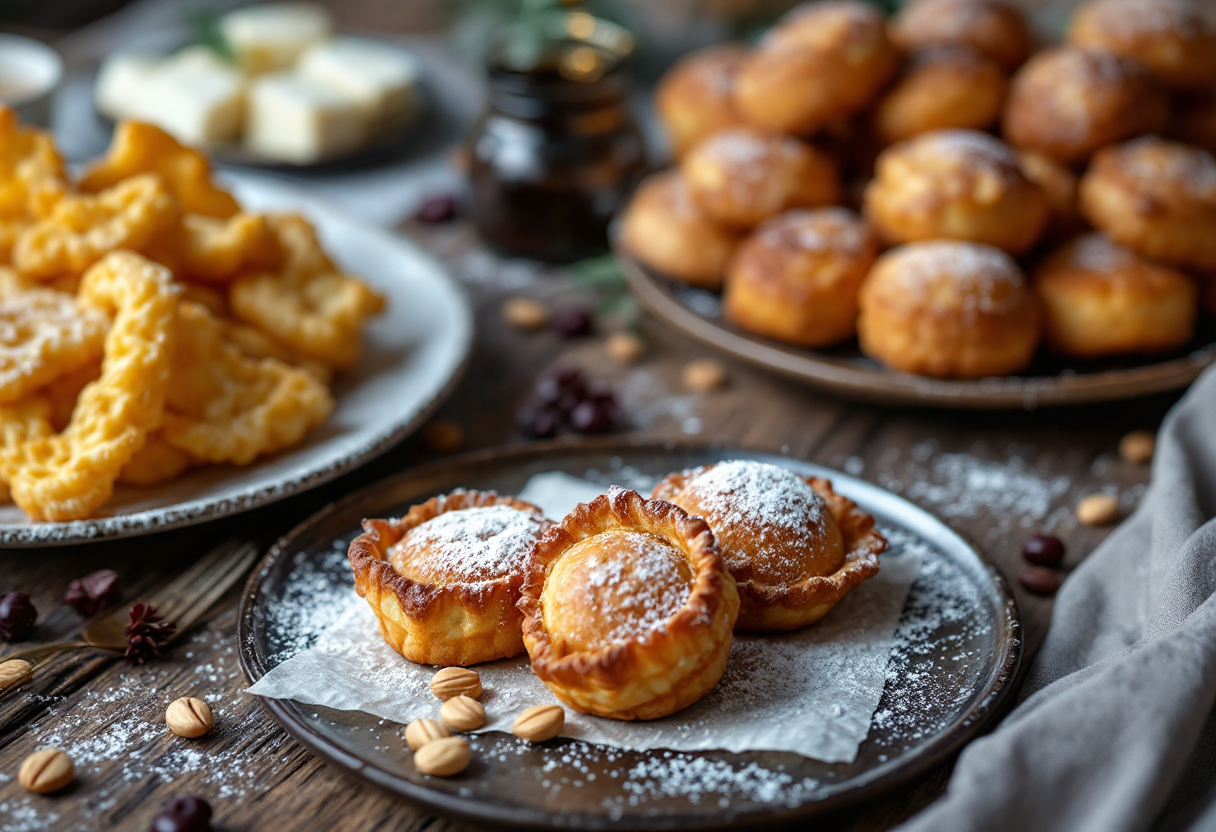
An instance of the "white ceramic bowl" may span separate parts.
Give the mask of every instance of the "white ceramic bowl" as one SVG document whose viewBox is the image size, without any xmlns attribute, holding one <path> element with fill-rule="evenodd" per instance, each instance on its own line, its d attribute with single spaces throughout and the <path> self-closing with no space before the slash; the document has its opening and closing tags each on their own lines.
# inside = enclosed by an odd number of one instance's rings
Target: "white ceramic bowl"
<svg viewBox="0 0 1216 832">
<path fill-rule="evenodd" d="M 54 49 L 34 39 L 10 34 L 0 34 L 0 103 L 14 108 L 23 122 L 45 126 L 49 124 L 52 98 L 62 79 L 64 71 L 62 59 Z"/>
</svg>

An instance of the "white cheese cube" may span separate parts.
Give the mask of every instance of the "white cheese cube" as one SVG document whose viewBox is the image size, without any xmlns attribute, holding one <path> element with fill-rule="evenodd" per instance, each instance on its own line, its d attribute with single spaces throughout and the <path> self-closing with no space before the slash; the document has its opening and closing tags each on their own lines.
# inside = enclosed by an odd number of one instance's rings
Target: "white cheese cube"
<svg viewBox="0 0 1216 832">
<path fill-rule="evenodd" d="M 253 81 L 249 92 L 245 137 L 247 146 L 255 152 L 271 158 L 302 164 L 310 163 L 356 149 L 367 140 L 367 126 L 365 112 L 355 100 L 293 73 L 284 72 L 261 76 Z"/>
<path fill-rule="evenodd" d="M 227 14 L 220 21 L 221 33 L 232 49 L 238 61 L 249 73 L 260 73 L 289 68 L 309 46 L 328 38 L 331 32 L 331 21 L 325 9 L 312 3 L 272 3 L 247 7 Z"/>
<path fill-rule="evenodd" d="M 358 101 L 367 113 L 370 124 L 385 124 L 407 118 L 415 109 L 418 66 L 414 58 L 406 51 L 369 39 L 350 37 L 338 37 L 309 48 L 300 59 L 296 70 L 304 77 L 345 94 Z"/>
<path fill-rule="evenodd" d="M 235 141 L 241 133 L 245 111 L 245 78 L 239 71 L 220 62 L 213 65 L 196 61 L 171 61 L 153 74 L 144 91 L 144 100 L 140 105 L 141 117 L 160 127 L 183 143 L 197 145 Z"/>
<path fill-rule="evenodd" d="M 143 118 L 140 106 L 145 100 L 148 83 L 163 61 L 159 56 L 141 53 L 119 52 L 110 55 L 102 62 L 94 88 L 94 99 L 96 108 L 108 118 L 116 120 Z"/>
</svg>

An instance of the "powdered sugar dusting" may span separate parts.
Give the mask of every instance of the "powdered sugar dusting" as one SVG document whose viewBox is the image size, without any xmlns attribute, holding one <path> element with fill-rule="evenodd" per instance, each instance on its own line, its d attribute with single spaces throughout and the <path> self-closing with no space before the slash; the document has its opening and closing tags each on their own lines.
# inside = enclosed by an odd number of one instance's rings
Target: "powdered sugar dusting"
<svg viewBox="0 0 1216 832">
<path fill-rule="evenodd" d="M 538 515 L 505 505 L 495 505 L 468 508 L 444 513 L 412 529 L 389 552 L 390 562 L 401 575 L 419 580 L 471 583 L 488 581 L 518 573 L 543 527 L 543 521 Z"/>
</svg>

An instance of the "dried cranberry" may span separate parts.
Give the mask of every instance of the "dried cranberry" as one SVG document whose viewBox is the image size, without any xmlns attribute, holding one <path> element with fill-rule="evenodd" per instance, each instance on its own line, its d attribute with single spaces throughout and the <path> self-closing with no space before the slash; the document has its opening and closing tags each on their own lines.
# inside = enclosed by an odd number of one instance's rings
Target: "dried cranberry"
<svg viewBox="0 0 1216 832">
<path fill-rule="evenodd" d="M 520 433 L 530 438 L 538 439 L 551 437 L 555 435 L 564 418 L 563 414 L 554 407 L 542 404 L 538 405 L 527 405 L 518 411 L 516 418 L 516 426 Z"/>
<path fill-rule="evenodd" d="M 194 796 L 184 796 L 172 800 L 163 805 L 160 812 L 153 820 L 151 832 L 208 832 L 211 828 L 212 809 L 204 799 Z"/>
<path fill-rule="evenodd" d="M 165 646 L 176 632 L 176 625 L 159 614 L 154 606 L 138 602 L 129 611 L 129 621 L 124 631 L 128 638 L 128 645 L 125 655 L 131 664 L 143 664 L 152 658 L 161 656 L 161 648 Z"/>
<path fill-rule="evenodd" d="M 450 195 L 435 195 L 424 200 L 417 211 L 415 217 L 418 222 L 429 224 L 436 224 L 451 221 L 456 215 L 456 199 Z"/>
<path fill-rule="evenodd" d="M 594 434 L 611 432 L 616 426 L 617 412 L 615 401 L 611 399 L 603 400 L 587 399 L 576 406 L 570 416 L 570 425 L 576 432 L 586 434 Z"/>
<path fill-rule="evenodd" d="M 1060 584 L 1060 578 L 1056 572 L 1048 568 L 1040 566 L 1030 566 L 1019 575 L 1019 582 L 1029 591 L 1036 594 L 1049 595 L 1056 592 Z"/>
<path fill-rule="evenodd" d="M 551 324 L 556 331 L 564 337 L 576 337 L 589 334 L 593 326 L 593 315 L 587 310 L 580 307 L 564 307 L 554 311 L 551 318 Z"/>
<path fill-rule="evenodd" d="M 1065 553 L 1064 544 L 1056 537 L 1044 534 L 1034 534 L 1025 541 L 1023 549 L 1023 556 L 1029 562 L 1038 566 L 1055 567 L 1060 565 L 1063 561 Z"/>
<path fill-rule="evenodd" d="M 29 633 L 37 619 L 37 612 L 28 595 L 20 592 L 10 592 L 0 597 L 0 639 L 11 642 L 21 640 Z"/>
<path fill-rule="evenodd" d="M 118 573 L 113 570 L 103 569 L 92 573 L 70 583 L 64 597 L 64 603 L 73 608 L 81 616 L 87 618 L 117 602 L 121 598 L 122 589 Z"/>
</svg>

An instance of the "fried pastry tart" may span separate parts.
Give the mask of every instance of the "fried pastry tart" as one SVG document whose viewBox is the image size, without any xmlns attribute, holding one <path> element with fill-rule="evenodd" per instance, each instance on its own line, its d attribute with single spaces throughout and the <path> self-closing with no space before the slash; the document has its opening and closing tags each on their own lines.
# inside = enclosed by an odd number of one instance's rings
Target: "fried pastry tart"
<svg viewBox="0 0 1216 832">
<path fill-rule="evenodd" d="M 886 149 L 878 158 L 876 178 L 865 188 L 865 214 L 885 242 L 891 244 L 943 238 L 981 243 L 1015 254 L 1028 250 L 1039 238 L 1048 212 L 1045 194 L 1026 177 L 1013 150 L 991 135 L 971 130 L 942 130 L 921 134 Z"/>
<path fill-rule="evenodd" d="M 904 372 L 944 378 L 972 378 L 1007 375 L 1024 369 L 1031 361 L 1041 333 L 1039 309 L 1015 260 L 997 249 L 988 246 L 951 241 L 931 241 L 904 245 L 880 256 L 861 289 L 858 331 L 862 351 L 885 365 Z"/>
<path fill-rule="evenodd" d="M 1133 353 L 1148 354 L 1172 350 L 1186 344 L 1193 334 L 1196 315 L 1196 289 L 1190 278 L 1176 270 L 1146 260 L 1095 232 L 1076 238 L 1049 255 L 1035 270 L 1032 284 L 1045 312 L 1045 338 L 1052 351 L 1069 356 L 1087 358 Z"/>
<path fill-rule="evenodd" d="M 997 122 L 1004 104 L 1008 85 L 1004 72 L 996 61 L 968 47 L 962 45 L 939 47 L 915 55 L 899 79 L 876 103 L 873 117 L 874 129 L 883 145 L 889 145 L 917 134 L 940 129 L 987 129 Z"/>
<path fill-rule="evenodd" d="M 734 580 L 726 568 L 708 525 L 669 502 L 645 499 L 635 492 L 614 487 L 606 494 L 579 506 L 542 536 L 528 563 L 519 605 L 524 617 L 523 636 L 533 671 L 558 698 L 578 711 L 621 720 L 654 719 L 674 713 L 703 697 L 721 678 L 730 652 L 739 600 Z"/>
<path fill-rule="evenodd" d="M 1151 137 L 1143 137 L 1120 145 L 1104 148 L 1096 154 L 1080 185 L 1081 208 L 1087 219 L 1113 241 L 1151 259 L 1183 268 L 1212 269 L 1216 267 L 1216 158 L 1200 149 Z"/>
<path fill-rule="evenodd" d="M 1163 130 L 1168 120 L 1168 103 L 1164 92 L 1145 69 L 1134 61 L 1113 54 L 1065 45 L 1038 53 L 1013 77 L 1003 116 L 1003 135 L 1015 146 L 1036 151 L 1069 164 L 1083 163 L 1097 149 L 1110 143 Z"/>
<path fill-rule="evenodd" d="M 1080 46 L 1118 54 L 1143 64 L 1166 86 L 1175 90 L 1209 90 L 1216 85 L 1216 12 L 1208 0 L 1092 0 L 1075 11 L 1069 33 L 1069 41 Z"/>
<path fill-rule="evenodd" d="M 727 264 L 739 243 L 738 233 L 712 220 L 693 200 L 683 177 L 677 169 L 650 176 L 640 184 L 624 215 L 622 223 L 622 243 L 637 259 L 667 276 L 691 285 L 715 290 L 721 287 Z"/>
<path fill-rule="evenodd" d="M 667 500 L 710 523 L 728 568 L 738 585 L 740 608 L 736 631 L 782 631 L 803 628 L 821 619 L 851 590 L 878 572 L 878 555 L 888 547 L 885 538 L 874 529 L 874 518 L 834 491 L 829 480 L 815 477 L 805 478 L 779 466 L 748 460 L 735 460 L 670 474 L 654 488 L 653 499 Z"/>
<path fill-rule="evenodd" d="M 810 135 L 866 109 L 897 70 L 898 53 L 887 37 L 885 16 L 874 5 L 856 0 L 828 0 L 803 4 L 789 13 L 773 28 L 739 70 L 734 87 L 734 105 L 747 123 L 784 133 Z"/>
<path fill-rule="evenodd" d="M 732 97 L 735 76 L 747 55 L 746 47 L 736 44 L 720 44 L 699 50 L 681 59 L 664 76 L 656 89 L 655 100 L 656 111 L 668 137 L 673 156 L 678 158 L 703 139 L 721 130 L 739 124 L 740 118 L 735 110 Z"/>
<path fill-rule="evenodd" d="M 364 533 L 352 541 L 348 553 L 357 592 L 367 600 L 378 617 L 384 641 L 408 659 L 421 664 L 466 666 L 519 655 L 524 649 L 518 603 L 527 557 L 542 533 L 551 525 L 535 505 L 493 492 L 459 491 L 415 505 L 400 519 L 372 519 L 364 521 Z"/>
<path fill-rule="evenodd" d="M 890 38 L 905 53 L 917 53 L 931 48 L 945 46 L 966 46 L 994 59 L 1007 71 L 1015 69 L 1024 62 L 1031 52 L 1031 39 L 1025 18 L 1017 8 L 1003 0 L 915 0 L 906 4 L 889 26 Z"/>
<path fill-rule="evenodd" d="M 696 204 L 713 219 L 732 227 L 748 229 L 785 210 L 834 204 L 841 198 L 836 161 L 826 152 L 798 139 L 744 127 L 721 131 L 698 145 L 683 158 L 681 169 L 689 190 Z"/>
<path fill-rule="evenodd" d="M 724 316 L 743 329 L 798 346 L 821 347 L 847 340 L 855 334 L 859 288 L 878 254 L 878 240 L 869 226 L 851 211 L 841 208 L 790 211 L 766 222 L 743 243 L 730 265 L 723 304 Z"/>
</svg>

